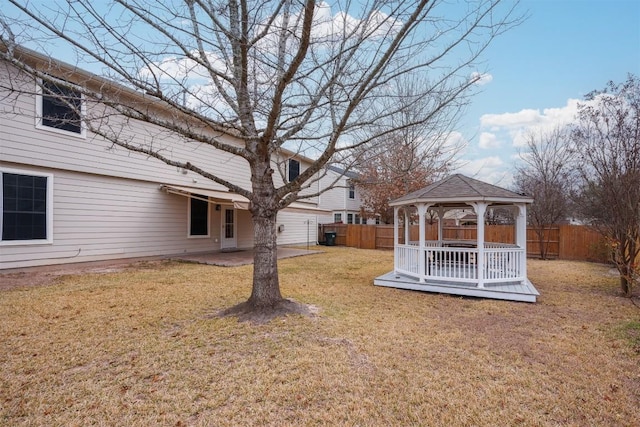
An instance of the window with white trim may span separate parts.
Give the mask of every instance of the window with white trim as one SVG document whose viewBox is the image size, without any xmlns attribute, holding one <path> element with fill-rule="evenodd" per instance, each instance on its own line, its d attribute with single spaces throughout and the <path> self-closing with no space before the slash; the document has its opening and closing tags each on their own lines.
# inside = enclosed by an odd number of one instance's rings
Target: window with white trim
<svg viewBox="0 0 640 427">
<path fill-rule="evenodd" d="M 340 213 L 334 213 L 334 223 L 341 223 L 342 221 L 342 214 Z"/>
<path fill-rule="evenodd" d="M 209 219 L 210 215 L 209 210 L 209 204 L 206 196 L 198 195 L 193 194 L 194 197 L 189 198 L 189 237 L 209 237 Z"/>
<path fill-rule="evenodd" d="M 82 115 L 84 111 L 84 105 L 82 95 L 79 91 L 70 88 L 45 81 L 41 81 L 37 86 L 38 95 L 36 99 L 37 120 L 36 127 L 41 129 L 45 129 L 63 133 L 70 135 L 84 137 L 85 133 L 84 125 L 82 121 Z"/>
<path fill-rule="evenodd" d="M 52 188 L 53 178 L 51 174 L 34 173 L 23 171 L 3 169 L 0 172 L 0 211 L 1 215 L 0 228 L 0 243 L 7 245 L 52 243 Z"/>
<path fill-rule="evenodd" d="M 352 213 L 348 213 L 347 216 L 347 224 L 353 224 L 353 215 Z"/>
<path fill-rule="evenodd" d="M 348 196 L 351 200 L 355 199 L 355 185 L 350 183 L 348 191 Z"/>
</svg>

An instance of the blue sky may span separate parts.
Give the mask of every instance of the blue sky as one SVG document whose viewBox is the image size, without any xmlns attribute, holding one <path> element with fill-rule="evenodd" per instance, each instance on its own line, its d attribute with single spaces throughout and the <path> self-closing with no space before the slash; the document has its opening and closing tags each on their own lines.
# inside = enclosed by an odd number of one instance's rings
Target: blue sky
<svg viewBox="0 0 640 427">
<path fill-rule="evenodd" d="M 468 140 L 468 146 L 463 155 L 464 165 L 457 171 L 498 185 L 509 186 L 521 137 L 523 131 L 549 128 L 570 118 L 575 110 L 575 103 L 591 90 L 603 88 L 608 81 L 623 82 L 629 72 L 640 76 L 640 0 L 522 0 L 520 7 L 530 18 L 495 41 L 486 53 L 480 70 L 491 75 L 491 81 L 481 87 L 481 91 L 474 99 L 458 128 Z"/>
</svg>

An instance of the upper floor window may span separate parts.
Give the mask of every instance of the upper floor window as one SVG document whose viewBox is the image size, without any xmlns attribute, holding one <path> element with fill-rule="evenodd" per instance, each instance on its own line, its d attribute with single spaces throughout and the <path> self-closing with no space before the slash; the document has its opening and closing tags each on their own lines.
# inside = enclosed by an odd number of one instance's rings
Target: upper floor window
<svg viewBox="0 0 640 427">
<path fill-rule="evenodd" d="M 38 86 L 39 94 L 37 98 L 37 112 L 38 120 L 37 127 L 49 129 L 77 135 L 84 136 L 84 129 L 81 118 L 83 107 L 82 96 L 80 92 L 69 88 L 60 86 L 50 82 L 42 81 Z"/>
<path fill-rule="evenodd" d="M 32 243 L 50 243 L 52 239 L 52 176 L 48 174 L 29 174 L 18 171 L 11 171 L 7 170 L 0 172 L 0 208 L 1 214 L 0 229 L 1 243 L 6 244 L 21 244 L 27 242 Z"/>
<path fill-rule="evenodd" d="M 355 199 L 355 186 L 352 184 L 350 184 L 349 187 L 349 191 L 348 195 L 349 199 Z"/>
<path fill-rule="evenodd" d="M 297 160 L 293 159 L 289 159 L 288 162 L 288 179 L 290 183 L 292 181 L 299 176 L 300 172 L 300 162 Z"/>
</svg>

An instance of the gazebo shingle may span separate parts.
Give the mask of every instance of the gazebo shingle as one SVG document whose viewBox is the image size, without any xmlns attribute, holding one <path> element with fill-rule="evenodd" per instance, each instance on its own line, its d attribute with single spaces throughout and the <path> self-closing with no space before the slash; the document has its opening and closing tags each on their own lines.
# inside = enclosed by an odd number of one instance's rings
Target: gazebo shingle
<svg viewBox="0 0 640 427">
<path fill-rule="evenodd" d="M 532 202 L 530 197 L 484 182 L 459 174 L 454 174 L 440 181 L 434 183 L 428 186 L 391 201 L 389 205 L 398 205 L 410 201 L 438 201 L 449 200 L 453 201 L 468 200 L 491 200 Z"/>
</svg>

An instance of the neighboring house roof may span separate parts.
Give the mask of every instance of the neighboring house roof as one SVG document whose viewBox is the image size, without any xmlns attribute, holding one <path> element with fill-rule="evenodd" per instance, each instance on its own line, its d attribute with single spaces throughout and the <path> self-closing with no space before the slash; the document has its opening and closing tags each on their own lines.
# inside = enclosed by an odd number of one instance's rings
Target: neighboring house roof
<svg viewBox="0 0 640 427">
<path fill-rule="evenodd" d="M 469 221 L 470 220 L 475 221 L 477 218 L 475 214 L 466 212 L 471 209 L 470 207 L 466 207 L 467 211 L 463 209 L 457 209 L 449 210 L 444 213 L 444 219 L 459 220 L 465 220 Z"/>
<path fill-rule="evenodd" d="M 462 206 L 467 202 L 477 202 L 482 201 L 500 204 L 501 203 L 509 204 L 514 203 L 532 203 L 533 199 L 527 196 L 481 181 L 459 174 L 454 174 L 440 181 L 434 183 L 423 188 L 391 201 L 388 205 L 393 206 L 407 205 L 414 203 L 427 203 L 440 204 L 444 206 Z"/>
<path fill-rule="evenodd" d="M 331 165 L 330 165 L 326 167 L 328 169 L 335 172 L 348 178 L 355 179 L 359 178 L 359 174 L 355 172 L 351 171 L 345 171 L 345 170 L 335 166 Z"/>
</svg>

